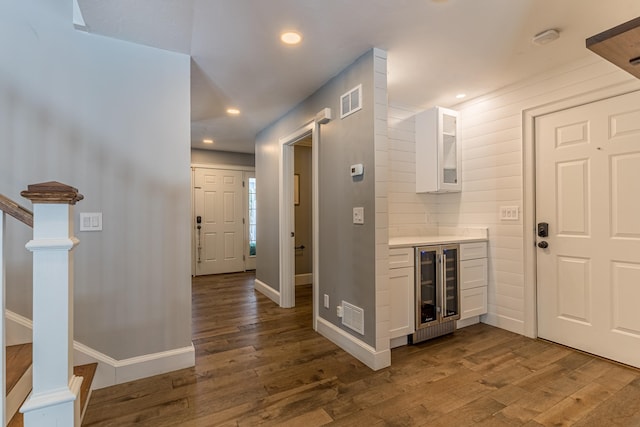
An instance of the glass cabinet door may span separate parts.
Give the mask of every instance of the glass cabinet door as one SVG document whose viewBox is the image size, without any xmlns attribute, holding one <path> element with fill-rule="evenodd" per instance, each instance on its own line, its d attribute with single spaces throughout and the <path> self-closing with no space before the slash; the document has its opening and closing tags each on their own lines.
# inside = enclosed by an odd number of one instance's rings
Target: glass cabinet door
<svg viewBox="0 0 640 427">
<path fill-rule="evenodd" d="M 416 281 L 416 328 L 419 328 L 427 324 L 438 320 L 439 305 L 438 302 L 439 295 L 438 288 L 438 275 L 439 265 L 437 248 L 429 249 L 419 248 L 417 254 L 417 259 L 418 265 Z"/>
<path fill-rule="evenodd" d="M 444 113 L 442 113 L 442 166 L 442 183 L 454 185 L 458 184 L 458 162 L 456 124 L 457 117 Z"/>
<path fill-rule="evenodd" d="M 442 318 L 449 318 L 459 316 L 459 247 L 456 245 L 442 247 L 442 281 L 443 285 Z"/>
</svg>

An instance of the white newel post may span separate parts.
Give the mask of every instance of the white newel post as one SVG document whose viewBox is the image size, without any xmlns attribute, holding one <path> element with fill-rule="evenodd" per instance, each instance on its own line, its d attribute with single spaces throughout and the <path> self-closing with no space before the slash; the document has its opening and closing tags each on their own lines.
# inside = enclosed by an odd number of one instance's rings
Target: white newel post
<svg viewBox="0 0 640 427">
<path fill-rule="evenodd" d="M 82 378 L 73 376 L 73 250 L 79 241 L 73 236 L 73 205 L 84 197 L 75 188 L 55 182 L 29 185 L 28 190 L 21 192 L 22 196 L 32 201 L 34 217 L 33 239 L 25 245 L 33 254 L 33 387 L 32 392 L 20 410 L 24 415 L 25 427 L 44 426 L 80 426 L 80 406 L 79 397 Z"/>
</svg>

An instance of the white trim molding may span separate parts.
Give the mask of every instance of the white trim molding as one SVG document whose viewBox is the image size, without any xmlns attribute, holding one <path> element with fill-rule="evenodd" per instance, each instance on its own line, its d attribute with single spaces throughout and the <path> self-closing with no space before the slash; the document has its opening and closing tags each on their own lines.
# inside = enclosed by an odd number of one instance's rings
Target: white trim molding
<svg viewBox="0 0 640 427">
<path fill-rule="evenodd" d="M 254 289 L 262 294 L 280 306 L 280 300 L 281 296 L 280 292 L 272 288 L 265 283 L 258 279 L 254 279 Z"/>
<path fill-rule="evenodd" d="M 317 332 L 337 345 L 360 361 L 373 370 L 380 370 L 391 365 L 391 352 L 389 348 L 379 351 L 360 340 L 337 327 L 323 318 L 317 318 Z"/>
</svg>

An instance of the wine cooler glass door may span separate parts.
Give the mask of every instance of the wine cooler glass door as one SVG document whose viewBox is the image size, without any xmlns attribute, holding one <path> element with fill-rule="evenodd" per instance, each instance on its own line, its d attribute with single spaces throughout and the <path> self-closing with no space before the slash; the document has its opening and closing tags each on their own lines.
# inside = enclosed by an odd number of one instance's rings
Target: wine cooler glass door
<svg viewBox="0 0 640 427">
<path fill-rule="evenodd" d="M 442 299 L 442 317 L 449 319 L 456 319 L 460 317 L 459 305 L 459 282 L 458 278 L 459 272 L 459 249 L 458 245 L 443 246 L 442 253 L 442 261 L 441 265 L 442 271 L 441 275 L 443 284 Z"/>
<path fill-rule="evenodd" d="M 439 297 L 438 286 L 439 254 L 437 248 L 419 248 L 417 257 L 418 265 L 416 281 L 416 327 L 421 328 L 432 322 L 435 322 L 439 320 L 440 305 L 438 301 Z"/>
</svg>

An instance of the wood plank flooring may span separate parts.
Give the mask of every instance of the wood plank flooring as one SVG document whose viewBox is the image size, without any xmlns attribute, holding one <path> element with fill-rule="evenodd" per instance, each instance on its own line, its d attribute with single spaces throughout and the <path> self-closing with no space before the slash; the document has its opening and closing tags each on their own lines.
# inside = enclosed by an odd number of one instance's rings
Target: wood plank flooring
<svg viewBox="0 0 640 427">
<path fill-rule="evenodd" d="M 134 425 L 157 426 L 360 426 L 640 426 L 640 371 L 539 340 L 534 340 L 482 324 L 468 327 L 442 338 L 392 350 L 392 367 L 374 372 L 311 330 L 311 290 L 309 286 L 297 288 L 296 309 L 281 309 L 253 289 L 253 273 L 197 277 L 193 281 L 193 339 L 196 349 L 196 367 L 94 391 L 83 426 L 119 426 Z"/>
</svg>

